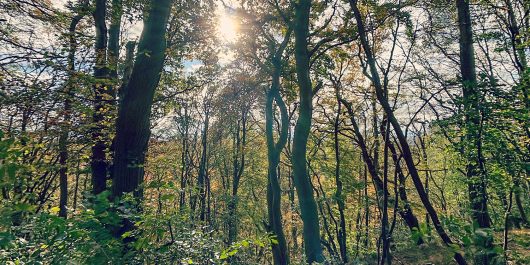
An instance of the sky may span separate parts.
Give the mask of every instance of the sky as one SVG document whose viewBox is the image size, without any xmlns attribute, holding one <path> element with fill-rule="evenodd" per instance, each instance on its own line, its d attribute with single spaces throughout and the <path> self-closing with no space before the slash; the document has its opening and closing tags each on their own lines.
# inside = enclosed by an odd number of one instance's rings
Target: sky
<svg viewBox="0 0 530 265">
<path fill-rule="evenodd" d="M 232 10 L 226 7 L 218 0 L 217 5 L 216 16 L 218 17 L 217 22 L 217 31 L 218 37 L 221 42 L 220 45 L 223 46 L 237 41 L 238 31 L 238 27 L 237 18 Z M 127 22 L 124 25 L 127 29 L 125 33 L 128 39 L 139 39 L 143 28 L 143 21 L 136 21 L 131 24 Z M 225 65 L 231 62 L 234 57 L 234 53 L 229 51 L 226 49 L 221 49 L 222 50 L 219 55 L 220 63 Z M 68 0 L 51 0 L 54 7 L 64 10 Z M 187 68 L 191 70 L 201 64 L 199 61 L 192 60 L 184 63 Z M 232 5 L 232 1 L 225 1 L 225 4 Z"/>
</svg>

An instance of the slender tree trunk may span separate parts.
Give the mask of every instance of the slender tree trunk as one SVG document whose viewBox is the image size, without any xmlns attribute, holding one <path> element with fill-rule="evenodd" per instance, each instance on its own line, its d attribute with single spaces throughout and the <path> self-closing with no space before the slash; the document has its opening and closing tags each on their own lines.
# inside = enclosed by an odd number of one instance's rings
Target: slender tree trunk
<svg viewBox="0 0 530 265">
<path fill-rule="evenodd" d="M 397 150 L 392 141 L 388 141 L 388 145 L 398 178 L 399 183 L 394 184 L 399 186 L 398 191 L 399 195 L 399 199 L 403 202 L 403 209 L 399 210 L 399 213 L 411 231 L 411 232 L 419 234 L 419 222 L 412 209 L 406 192 L 406 179 L 403 170 L 401 166 L 400 161 Z M 419 245 L 424 243 L 423 239 L 420 235 L 416 241 L 416 244 Z M 381 126 L 381 134 L 385 136 L 386 132 L 384 126 Z M 386 121 L 386 118 L 382 120 Z M 384 125 L 387 122 L 383 122 Z"/>
<path fill-rule="evenodd" d="M 210 113 L 209 106 L 205 106 L 205 111 L 204 126 L 202 135 L 201 140 L 202 150 L 198 176 L 197 183 L 199 196 L 200 212 L 199 216 L 201 221 L 204 222 L 206 217 L 206 202 L 205 183 L 207 167 L 207 138 L 209 123 L 209 115 Z"/>
<path fill-rule="evenodd" d="M 80 13 L 75 15 L 72 19 L 70 23 L 68 35 L 69 43 L 69 49 L 68 54 L 67 69 L 69 77 L 64 89 L 64 94 L 63 119 L 61 126 L 61 131 L 59 139 L 59 165 L 60 163 L 59 177 L 60 187 L 59 216 L 65 218 L 67 217 L 68 192 L 68 163 L 69 149 L 68 151 L 69 136 L 71 124 L 71 94 L 74 81 L 73 79 L 75 75 L 75 55 L 77 47 L 76 38 L 75 34 L 77 26 L 80 21 L 85 15 L 82 9 Z M 86 5 L 86 3 L 81 3 L 81 5 Z"/>
<path fill-rule="evenodd" d="M 294 133 L 292 153 L 292 159 L 294 178 L 303 224 L 303 235 L 306 258 L 308 263 L 321 262 L 325 260 L 320 242 L 320 233 L 317 206 L 314 197 L 309 174 L 307 168 L 307 143 L 311 125 L 312 113 L 312 86 L 310 76 L 310 55 L 308 49 L 309 23 L 309 19 L 311 4 L 311 0 L 301 0 L 296 4 L 294 25 L 295 45 L 295 52 L 297 79 L 299 90 L 299 109 L 298 118 L 295 126 Z"/>
<path fill-rule="evenodd" d="M 81 177 L 80 168 L 80 159 L 78 159 L 77 162 L 76 172 L 75 176 L 75 180 L 73 196 L 73 204 L 72 208 L 73 212 L 76 212 L 78 201 L 79 187 L 80 175 Z"/>
<path fill-rule="evenodd" d="M 182 213 L 186 204 L 186 193 L 188 178 L 188 171 L 189 163 L 188 159 L 189 155 L 188 154 L 189 126 L 190 118 L 188 114 L 188 105 L 184 103 L 182 107 L 184 110 L 184 115 L 182 121 L 183 125 L 182 134 L 182 143 L 181 164 L 180 187 L 179 205 L 179 209 Z"/>
<path fill-rule="evenodd" d="M 378 121 L 377 116 L 378 118 L 377 105 L 377 99 L 375 93 L 373 91 L 371 96 L 372 98 L 371 106 L 372 104 L 372 122 L 374 143 L 373 150 L 373 165 L 375 169 L 375 171 L 378 172 L 378 176 L 379 174 L 379 156 L 380 144 L 378 128 Z M 383 124 L 380 126 L 384 126 Z"/>
<path fill-rule="evenodd" d="M 295 224 L 295 215 L 293 214 L 290 221 L 291 223 L 291 239 L 293 243 L 292 248 L 290 251 L 292 253 L 298 253 L 299 248 L 298 239 L 298 228 Z M 294 177 L 292 174 L 292 170 L 290 167 L 288 175 L 289 183 L 289 199 L 290 207 L 291 211 L 296 212 L 295 199 L 294 201 L 295 196 Z"/>
<path fill-rule="evenodd" d="M 362 17 L 357 5 L 357 0 L 349 0 L 357 25 L 360 41 L 365 54 L 378 100 L 386 114 L 399 142 L 401 146 L 403 157 L 406 163 L 408 170 L 421 200 L 423 204 L 430 216 L 436 230 L 443 242 L 449 247 L 453 247 L 455 244 L 445 231 L 439 219 L 436 211 L 429 200 L 426 194 L 413 158 L 412 152 L 400 124 L 396 118 L 385 94 L 377 68 L 374 55 L 373 54 L 367 38 Z M 461 253 L 457 251 L 454 255 L 454 260 L 460 265 L 468 264 L 467 263 Z"/>
<path fill-rule="evenodd" d="M 360 148 L 362 157 L 367 167 L 367 169 L 371 176 L 375 186 L 377 193 L 377 199 L 379 205 L 383 196 L 384 189 L 383 188 L 383 180 L 380 178 L 379 173 L 376 167 L 375 162 L 370 155 L 366 141 L 360 130 L 354 115 L 354 113 L 350 103 L 341 98 L 340 99 L 345 106 L 347 110 L 350 117 L 350 121 L 352 125 L 356 141 Z"/>
<path fill-rule="evenodd" d="M 113 120 L 117 115 L 117 111 L 116 107 L 118 100 L 118 95 L 121 88 L 119 85 L 118 74 L 118 65 L 120 46 L 119 40 L 120 36 L 121 22 L 123 10 L 122 4 L 122 0 L 112 0 L 112 4 L 110 12 L 110 25 L 108 31 L 108 50 L 107 54 L 108 80 L 108 86 L 105 92 L 106 94 L 107 105 L 110 106 L 105 113 L 108 117 L 113 117 L 107 120 Z M 114 146 L 115 136 L 111 140 L 111 141 L 107 166 L 107 170 L 109 175 L 108 179 L 113 179 L 113 162 L 115 144 Z M 131 48 L 129 42 L 126 47 L 128 53 Z M 124 72 L 123 80 L 127 77 L 128 72 Z M 110 126 L 107 127 L 109 131 L 107 133 L 111 134 L 110 130 L 111 130 Z M 126 57 L 126 59 L 126 65 L 128 62 Z"/>
<path fill-rule="evenodd" d="M 337 234 L 337 236 L 341 258 L 344 263 L 348 263 L 348 259 L 346 241 L 346 224 L 344 211 L 345 209 L 345 205 L 342 190 L 343 185 L 340 176 L 340 163 L 341 159 L 340 155 L 339 132 L 340 121 L 341 107 L 341 103 L 339 98 L 337 96 L 337 100 L 338 108 L 337 113 L 334 124 L 334 140 L 335 162 L 336 160 L 335 169 L 335 178 L 336 186 L 335 199 L 336 199 L 339 212 L 339 228 Z"/>
<path fill-rule="evenodd" d="M 507 260 L 507 254 L 508 246 L 509 240 L 508 242 L 509 228 L 509 223 L 513 201 L 513 189 L 511 189 L 509 195 L 509 201 L 506 206 L 505 211 L 504 219 L 503 240 L 503 244 L 504 258 L 506 262 Z"/>
<path fill-rule="evenodd" d="M 280 77 L 282 65 L 281 57 L 283 56 L 283 50 L 286 46 L 281 46 L 273 59 L 273 70 L 271 87 L 267 94 L 267 99 L 265 108 L 266 122 L 266 134 L 268 157 L 268 181 L 267 192 L 268 214 L 268 220 L 271 232 L 274 234 L 278 243 L 272 245 L 274 264 L 279 265 L 289 264 L 289 258 L 287 250 L 287 246 L 282 224 L 281 203 L 281 188 L 279 180 L 279 166 L 281 153 L 287 142 L 289 123 L 287 108 L 279 92 L 280 86 Z M 274 101 L 280 110 L 281 120 L 281 127 L 278 141 L 276 143 L 273 136 Z M 285 38 L 288 40 L 290 34 Z"/>
<path fill-rule="evenodd" d="M 529 220 L 528 220 L 521 197 L 522 189 L 519 185 L 521 184 L 517 183 L 514 188 L 514 194 L 516 205 L 523 223 L 524 223 L 525 226 L 530 226 Z"/>
<path fill-rule="evenodd" d="M 228 224 L 228 245 L 230 245 L 237 240 L 238 232 L 238 216 L 237 207 L 239 198 L 238 197 L 238 192 L 240 180 L 242 175 L 245 168 L 245 153 L 247 125 L 247 110 L 243 108 L 241 110 L 241 118 L 237 125 L 235 138 L 234 139 L 234 145 L 235 147 L 233 159 L 233 177 L 231 197 L 228 206 L 228 217 L 229 215 Z"/>
<path fill-rule="evenodd" d="M 357 142 L 361 149 L 361 153 L 367 169 L 372 178 L 376 188 L 378 197 L 377 201 L 382 201 L 383 193 L 385 190 L 383 186 L 383 181 L 379 176 L 372 159 L 369 154 L 364 137 L 361 133 L 357 123 L 353 115 L 354 115 L 351 104 L 340 98 L 341 101 L 346 107 L 349 114 L 352 125 Z M 396 168 L 400 182 L 399 187 L 399 195 L 404 204 L 404 209 L 398 212 L 411 231 L 419 231 L 419 223 L 410 206 L 406 192 L 405 183 L 405 177 L 401 168 L 396 148 L 390 140 L 388 143 L 388 147 L 391 152 L 393 161 L 396 167 Z M 384 124 L 386 123 L 382 122 L 380 131 L 383 137 L 385 137 L 385 131 Z M 424 240 L 420 237 L 416 242 L 418 244 L 422 244 Z M 388 189 L 386 189 L 386 193 L 388 193 Z M 386 118 L 382 120 L 386 121 Z"/>
<path fill-rule="evenodd" d="M 388 230 L 389 230 L 388 225 L 388 167 L 389 163 L 388 158 L 389 156 L 388 151 L 389 137 L 388 122 L 384 125 L 386 128 L 383 140 L 385 141 L 384 145 L 383 160 L 383 199 L 381 225 L 382 252 L 380 263 L 382 265 L 386 262 L 391 265 L 391 259 L 389 251 L 390 249 L 390 240 Z"/>
</svg>

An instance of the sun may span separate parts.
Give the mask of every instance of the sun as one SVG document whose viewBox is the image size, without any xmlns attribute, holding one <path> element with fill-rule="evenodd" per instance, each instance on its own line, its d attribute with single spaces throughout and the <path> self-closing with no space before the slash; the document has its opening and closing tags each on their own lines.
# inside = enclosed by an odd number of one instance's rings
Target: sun
<svg viewBox="0 0 530 265">
<path fill-rule="evenodd" d="M 232 43 L 236 41 L 238 36 L 238 25 L 236 19 L 234 15 L 229 13 L 229 11 L 225 10 L 220 10 L 220 13 L 218 18 L 218 22 L 217 33 L 220 40 L 226 43 Z"/>
</svg>

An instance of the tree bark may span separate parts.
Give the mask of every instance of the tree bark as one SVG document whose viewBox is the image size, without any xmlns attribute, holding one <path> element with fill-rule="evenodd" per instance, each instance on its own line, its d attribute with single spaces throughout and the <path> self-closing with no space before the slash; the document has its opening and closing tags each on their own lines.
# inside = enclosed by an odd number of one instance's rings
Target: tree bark
<svg viewBox="0 0 530 265">
<path fill-rule="evenodd" d="M 138 51 L 129 82 L 126 87 L 116 123 L 116 133 L 113 182 L 112 190 L 113 196 L 120 196 L 126 192 L 135 192 L 136 197 L 143 195 L 140 186 L 143 180 L 145 156 L 150 135 L 150 115 L 155 90 L 158 85 L 165 56 L 166 40 L 165 36 L 167 23 L 170 13 L 172 0 L 151 0 L 149 9 L 138 46 Z"/>
<path fill-rule="evenodd" d="M 75 74 L 75 55 L 77 47 L 76 36 L 75 36 L 77 25 L 85 15 L 85 8 L 88 3 L 82 2 L 79 13 L 74 16 L 70 22 L 68 35 L 69 45 L 67 60 L 68 79 L 64 89 L 64 94 L 63 119 L 61 126 L 61 131 L 59 139 L 59 163 L 60 165 L 59 176 L 60 187 L 59 216 L 67 219 L 68 189 L 68 164 L 69 150 L 68 150 L 71 116 L 71 96 Z"/>
<path fill-rule="evenodd" d="M 208 157 L 207 148 L 207 139 L 209 123 L 209 109 L 207 109 L 205 114 L 205 118 L 204 127 L 202 138 L 202 151 L 200 164 L 199 171 L 198 185 L 199 189 L 200 203 L 201 204 L 200 219 L 201 221 L 205 221 L 206 207 L 206 203 L 205 198 L 206 200 L 205 187 L 205 182 L 207 170 L 207 161 Z"/>
<path fill-rule="evenodd" d="M 274 264 L 281 265 L 289 264 L 289 258 L 285 236 L 282 223 L 281 204 L 281 188 L 279 180 L 279 166 L 281 153 L 287 142 L 289 123 L 287 108 L 280 94 L 280 79 L 282 67 L 282 56 L 290 35 L 290 30 L 286 35 L 284 41 L 274 55 L 272 65 L 273 65 L 272 80 L 271 86 L 267 94 L 265 110 L 266 122 L 266 136 L 268 156 L 268 181 L 267 192 L 268 214 L 268 220 L 271 232 L 275 235 L 278 244 L 273 244 L 272 248 Z M 275 142 L 273 134 L 274 106 L 274 101 L 280 110 L 281 121 L 281 125 L 278 141 Z"/>
<path fill-rule="evenodd" d="M 484 165 L 481 156 L 482 142 L 481 137 L 480 96 L 476 74 L 472 27 L 468 0 L 456 0 L 456 4 L 458 11 L 458 16 L 460 52 L 460 66 L 463 89 L 463 96 L 465 127 L 465 138 L 464 156 L 467 160 L 466 173 L 473 220 L 477 223 L 480 228 L 490 228 L 490 219 L 487 208 L 487 200 Z"/>
<path fill-rule="evenodd" d="M 310 264 L 317 262 L 322 262 L 325 260 L 320 242 L 320 232 L 317 206 L 315 201 L 310 178 L 307 168 L 307 143 L 311 125 L 312 113 L 312 86 L 310 76 L 310 55 L 308 49 L 309 25 L 309 19 L 311 4 L 311 0 L 300 0 L 295 7 L 294 29 L 295 41 L 295 55 L 297 79 L 299 90 L 299 109 L 298 118 L 295 126 L 292 151 L 292 159 L 294 178 L 303 224 L 303 233 L 306 261 Z"/>
<path fill-rule="evenodd" d="M 238 197 L 238 191 L 241 177 L 242 177 L 245 167 L 245 152 L 247 127 L 247 120 L 248 110 L 243 107 L 241 109 L 241 118 L 238 122 L 234 139 L 233 172 L 232 191 L 230 200 L 228 204 L 228 217 L 229 215 L 228 224 L 228 245 L 230 245 L 237 240 L 238 232 L 238 218 L 237 207 L 239 198 Z"/>
<path fill-rule="evenodd" d="M 105 22 L 107 11 L 106 4 L 106 0 L 95 0 L 95 9 L 93 14 L 96 32 L 95 41 L 95 48 L 96 60 L 94 70 L 95 83 L 93 88 L 94 94 L 94 111 L 92 117 L 92 123 L 91 135 L 93 143 L 91 158 L 91 164 L 93 191 L 94 194 L 98 194 L 106 189 L 107 172 L 106 151 L 107 146 L 106 142 L 108 135 L 107 129 L 105 125 L 105 106 L 108 98 L 106 96 L 109 90 L 107 79 L 108 75 L 107 58 L 107 27 Z"/>
<path fill-rule="evenodd" d="M 345 209 L 345 205 L 343 196 L 342 192 L 343 186 L 340 176 L 340 160 L 341 162 L 340 151 L 339 132 L 341 109 L 341 104 L 340 99 L 337 95 L 337 102 L 338 108 L 336 116 L 334 123 L 334 137 L 335 165 L 335 178 L 336 186 L 335 199 L 337 202 L 339 213 L 339 228 L 337 234 L 337 238 L 338 240 L 340 253 L 342 261 L 346 264 L 348 263 L 348 259 L 346 241 L 346 224 L 344 211 Z"/>
</svg>

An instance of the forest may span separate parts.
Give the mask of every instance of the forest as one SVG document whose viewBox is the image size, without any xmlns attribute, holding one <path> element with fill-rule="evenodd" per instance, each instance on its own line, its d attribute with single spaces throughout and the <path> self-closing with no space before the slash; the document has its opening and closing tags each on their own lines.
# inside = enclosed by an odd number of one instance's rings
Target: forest
<svg viewBox="0 0 530 265">
<path fill-rule="evenodd" d="M 272 264 L 276 265 L 329 264 L 417 264 L 524 265 L 530 263 L 530 1 L 520 0 L 0 0 L 0 264 Z"/>
</svg>

